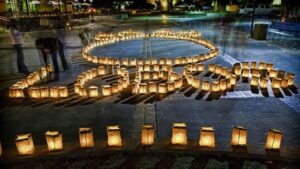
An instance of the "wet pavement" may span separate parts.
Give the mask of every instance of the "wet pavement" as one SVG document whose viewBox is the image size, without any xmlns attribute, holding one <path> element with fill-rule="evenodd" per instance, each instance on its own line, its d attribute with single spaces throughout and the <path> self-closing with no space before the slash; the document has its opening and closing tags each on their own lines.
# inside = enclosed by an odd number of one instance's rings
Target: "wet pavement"
<svg viewBox="0 0 300 169">
<path fill-rule="evenodd" d="M 67 99 L 67 104 L 60 104 L 61 100 L 31 101 L 5 101 L 0 111 L 1 127 L 0 139 L 4 147 L 14 148 L 14 140 L 17 134 L 32 132 L 35 144 L 40 145 L 45 144 L 44 132 L 48 130 L 57 130 L 62 131 L 65 142 L 78 141 L 78 127 L 90 127 L 94 129 L 95 138 L 99 140 L 106 140 L 105 126 L 111 124 L 119 124 L 122 130 L 122 136 L 127 139 L 139 137 L 141 128 L 144 123 L 153 123 L 157 132 L 157 138 L 167 139 L 171 133 L 171 122 L 186 122 L 188 126 L 188 138 L 196 140 L 199 136 L 199 128 L 205 126 L 215 127 L 217 144 L 221 147 L 230 142 L 231 126 L 238 125 L 246 127 L 249 131 L 248 136 L 249 144 L 263 146 L 267 131 L 271 128 L 283 130 L 283 138 L 282 145 L 284 149 L 296 151 L 300 150 L 300 98 L 296 91 L 292 96 L 284 96 L 284 98 L 268 97 L 252 95 L 249 88 L 242 85 L 236 88 L 239 93 L 232 92 L 230 97 L 224 96 L 216 100 L 210 101 L 203 99 L 196 100 L 199 90 L 186 96 L 185 91 L 176 93 L 167 97 L 161 101 L 147 104 L 143 101 L 136 104 L 124 104 L 120 102 L 114 103 L 119 97 L 114 96 L 89 102 L 81 101 L 75 104 L 70 104 Z M 296 84 L 300 84 L 300 66 L 299 40 L 296 35 L 292 40 L 281 35 L 280 40 L 269 38 L 265 41 L 259 41 L 248 38 L 249 31 L 245 27 L 241 27 L 245 22 L 233 23 L 207 22 L 196 19 L 183 18 L 164 20 L 160 17 L 138 17 L 123 21 L 103 21 L 87 26 L 92 28 L 93 35 L 99 31 L 108 32 L 116 32 L 128 29 L 144 31 L 151 31 L 164 28 L 178 30 L 195 29 L 201 32 L 203 37 L 215 43 L 222 51 L 220 55 L 204 63 L 216 63 L 230 68 L 237 61 L 262 61 L 274 63 L 274 67 L 288 71 L 296 74 L 295 80 Z M 168 40 L 150 39 L 150 43 L 144 43 L 144 40 L 139 40 L 124 42 L 103 48 L 95 52 L 102 56 L 110 55 L 140 57 L 163 56 L 173 57 L 197 54 L 204 49 L 189 42 L 185 42 Z M 97 66 L 84 61 L 80 56 L 81 45 L 78 34 L 86 26 L 82 26 L 67 32 L 60 30 L 56 32 L 64 43 L 66 56 L 71 68 L 65 72 L 61 72 L 61 80 L 57 82 L 52 82 L 48 85 L 72 84 L 77 76 L 83 71 Z M 0 89 L 4 92 L 8 87 L 19 79 L 24 77 L 16 73 L 15 52 L 11 49 L 7 34 L 1 33 L 0 62 L 0 78 L 1 82 Z M 50 35 L 53 31 L 25 33 L 25 47 L 24 51 L 26 63 L 32 72 L 43 65 L 40 55 L 33 45 L 33 39 Z M 256 152 L 261 152 L 263 147 Z M 0 99 L 8 99 L 6 96 Z"/>
</svg>

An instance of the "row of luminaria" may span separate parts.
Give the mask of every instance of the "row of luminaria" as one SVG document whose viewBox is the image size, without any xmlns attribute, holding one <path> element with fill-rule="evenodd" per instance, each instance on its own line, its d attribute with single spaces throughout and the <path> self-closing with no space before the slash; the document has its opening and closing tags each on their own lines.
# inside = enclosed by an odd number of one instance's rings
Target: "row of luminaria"
<svg viewBox="0 0 300 169">
<path fill-rule="evenodd" d="M 185 123 L 173 123 L 172 128 L 172 136 L 170 141 L 172 145 L 179 145 L 184 146 L 188 144 L 187 133 L 187 127 Z M 21 155 L 29 155 L 34 153 L 35 151 L 34 143 L 31 134 L 25 134 L 21 135 L 17 135 L 16 142 L 17 151 Z M 48 150 L 50 152 L 55 151 L 59 151 L 63 150 L 63 135 L 58 131 L 47 131 L 45 134 Z M 201 127 L 200 134 L 198 143 L 200 147 L 216 148 L 214 127 Z M 279 150 L 281 145 L 282 136 L 282 132 L 271 128 L 267 134 L 265 145 L 265 150 Z M 112 147 L 117 147 L 122 146 L 122 140 L 121 131 L 119 126 L 107 126 L 107 146 Z M 247 146 L 247 129 L 243 127 L 235 126 L 232 129 L 231 145 L 243 147 Z M 94 139 L 93 130 L 90 128 L 79 128 L 79 144 L 81 148 L 90 148 L 94 147 Z M 143 126 L 142 131 L 140 144 L 144 146 L 152 146 L 155 142 L 155 130 L 152 124 L 147 124 Z M 2 151 L 1 143 L 0 146 Z"/>
<path fill-rule="evenodd" d="M 240 76 L 244 78 L 249 78 L 251 77 L 250 85 L 253 86 L 258 87 L 258 86 L 262 89 L 266 89 L 268 86 L 269 79 L 273 89 L 286 88 L 294 85 L 294 82 L 295 74 L 290 72 L 287 72 L 283 70 L 279 70 L 274 68 L 272 63 L 258 62 L 241 62 L 243 63 L 238 63 L 234 65 L 232 71 L 235 75 Z"/>
<path fill-rule="evenodd" d="M 294 74 L 273 68 L 273 64 L 269 63 L 264 63 L 269 67 L 260 67 L 258 68 L 254 67 L 250 68 L 245 66 L 247 62 L 242 62 L 243 68 L 238 62 L 230 71 L 228 68 L 213 64 L 208 64 L 207 69 L 206 69 L 204 64 L 190 64 L 184 67 L 183 75 L 173 71 L 171 66 L 167 65 L 148 65 L 136 66 L 134 79 L 130 81 L 128 70 L 119 66 L 115 66 L 115 72 L 111 66 L 106 67 L 102 66 L 87 71 L 78 76 L 75 86 L 75 92 L 82 96 L 96 97 L 101 96 L 97 86 L 90 86 L 88 89 L 84 88 L 85 83 L 95 77 L 105 75 L 114 72 L 120 77 L 115 84 L 108 85 L 104 85 L 100 88 L 103 96 L 109 96 L 117 93 L 128 87 L 129 87 L 133 94 L 164 93 L 172 92 L 182 87 L 184 78 L 186 79 L 188 84 L 194 87 L 194 88 L 209 92 L 220 92 L 228 90 L 235 86 L 238 77 L 247 78 L 251 78 L 250 83 L 251 86 L 258 86 L 262 89 L 266 89 L 270 81 L 272 89 L 285 88 L 294 84 Z M 207 80 L 202 80 L 192 74 L 196 72 L 208 72 L 223 77 L 211 82 Z M 259 65 L 264 64 L 261 61 Z"/>
<path fill-rule="evenodd" d="M 134 79 L 130 81 L 128 69 L 120 66 L 100 66 L 84 72 L 78 76 L 75 84 L 74 85 L 75 93 L 85 97 L 111 96 L 111 95 L 116 94 L 129 87 L 133 94 L 162 93 L 172 92 L 182 87 L 184 78 L 186 79 L 188 84 L 194 87 L 194 88 L 209 92 L 218 92 L 225 91 L 236 85 L 237 80 L 240 76 L 243 78 L 250 78 L 250 85 L 258 87 L 262 89 L 267 89 L 270 81 L 272 89 L 286 88 L 293 85 L 294 85 L 294 74 L 273 68 L 273 63 L 255 62 L 244 62 L 240 63 L 236 63 L 231 70 L 216 64 L 208 64 L 207 68 L 203 63 L 189 64 L 184 67 L 183 74 L 173 71 L 173 67 L 169 65 L 158 65 L 160 64 L 135 66 L 135 74 Z M 48 66 L 48 68 L 42 68 L 38 71 L 31 74 L 25 79 L 18 82 L 11 87 L 9 91 L 9 96 L 13 98 L 21 98 L 25 97 L 24 90 L 26 87 L 30 98 L 61 98 L 68 97 L 68 90 L 66 86 L 38 87 L 31 86 L 47 78 L 52 67 Z M 110 85 L 101 85 L 101 94 L 97 86 L 90 86 L 87 88 L 84 87 L 88 81 L 100 76 L 111 75 L 113 74 L 119 76 L 117 82 Z M 212 73 L 221 77 L 217 80 L 211 82 L 207 80 L 202 80 L 192 74 L 196 72 L 205 72 Z M 259 65 L 258 67 L 254 65 Z"/>
<path fill-rule="evenodd" d="M 34 87 L 34 84 L 35 85 L 42 82 L 47 82 L 53 72 L 53 67 L 50 65 L 45 66 L 47 67 L 42 67 L 42 68 L 30 74 L 24 79 L 21 80 L 12 85 L 9 89 L 9 97 L 12 98 L 24 98 L 26 97 L 25 90 L 27 90 L 27 92 L 30 98 L 63 98 L 68 97 L 68 91 L 67 86 L 56 86 L 50 87 L 46 86 L 38 87 Z"/>
<path fill-rule="evenodd" d="M 82 54 L 85 59 L 94 63 L 106 65 L 136 66 L 145 65 L 151 65 L 155 64 L 166 65 L 181 65 L 200 62 L 210 59 L 218 55 L 219 49 L 211 42 L 207 40 L 201 38 L 200 32 L 192 31 L 188 31 L 174 32 L 170 30 L 161 30 L 150 33 L 146 33 L 135 31 L 128 30 L 130 31 L 125 31 L 117 33 L 111 33 L 107 34 L 103 33 L 100 33 L 95 37 L 96 41 L 91 43 L 84 48 Z M 174 58 L 160 57 L 159 59 L 155 58 L 125 58 L 119 59 L 112 57 L 106 57 L 94 56 L 89 53 L 92 50 L 97 47 L 100 47 L 111 44 L 132 39 L 143 38 L 147 37 L 152 38 L 163 38 L 170 39 L 191 41 L 198 44 L 203 46 L 209 49 L 209 52 L 205 54 L 201 54 L 193 56 L 189 56 L 179 57 Z"/>
</svg>

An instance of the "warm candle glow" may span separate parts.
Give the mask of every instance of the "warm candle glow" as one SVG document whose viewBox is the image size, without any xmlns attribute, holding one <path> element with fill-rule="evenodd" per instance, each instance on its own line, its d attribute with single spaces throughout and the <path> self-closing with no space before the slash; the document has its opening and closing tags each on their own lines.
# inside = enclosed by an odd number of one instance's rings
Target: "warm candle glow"
<svg viewBox="0 0 300 169">
<path fill-rule="evenodd" d="M 152 57 L 151 62 L 152 65 L 157 64 L 157 59 L 154 57 Z"/>
<path fill-rule="evenodd" d="M 219 90 L 223 91 L 227 90 L 227 84 L 226 79 L 221 79 L 219 82 Z"/>
<path fill-rule="evenodd" d="M 252 62 L 250 63 L 251 65 L 251 69 L 256 69 L 256 62 Z"/>
<path fill-rule="evenodd" d="M 282 132 L 278 130 L 272 129 L 270 129 L 270 131 L 268 133 L 265 146 L 265 149 L 270 150 L 279 150 L 281 145 L 282 136 Z"/>
<path fill-rule="evenodd" d="M 228 69 L 226 67 L 222 67 L 221 72 L 220 74 L 222 74 L 220 75 L 226 77 L 228 72 Z"/>
<path fill-rule="evenodd" d="M 147 94 L 147 84 L 145 83 L 140 83 L 139 86 L 139 93 L 142 94 Z"/>
<path fill-rule="evenodd" d="M 41 87 L 39 88 L 40 92 L 40 97 L 43 98 L 48 98 L 49 96 L 49 88 L 47 87 Z"/>
<path fill-rule="evenodd" d="M 219 81 L 213 81 L 211 84 L 211 91 L 214 92 L 219 92 L 220 90 Z"/>
<path fill-rule="evenodd" d="M 53 66 L 50 64 L 49 64 L 46 66 L 47 72 L 54 72 Z"/>
<path fill-rule="evenodd" d="M 35 150 L 33 140 L 31 134 L 24 134 L 22 135 L 17 135 L 16 142 L 16 146 L 19 154 L 22 155 L 28 155 L 33 154 Z"/>
<path fill-rule="evenodd" d="M 80 87 L 79 90 L 79 95 L 84 97 L 87 96 L 87 91 L 84 87 Z"/>
<path fill-rule="evenodd" d="M 232 74 L 230 78 L 230 84 L 232 85 L 236 85 L 236 81 L 237 77 L 236 75 Z"/>
<path fill-rule="evenodd" d="M 144 125 L 142 129 L 141 144 L 144 145 L 150 145 L 154 144 L 154 140 L 155 136 L 154 127 L 151 125 Z"/>
<path fill-rule="evenodd" d="M 79 128 L 79 137 L 80 147 L 83 148 L 89 148 L 94 147 L 94 143 L 93 132 L 91 128 Z"/>
<path fill-rule="evenodd" d="M 244 78 L 248 78 L 249 76 L 250 70 L 245 68 L 246 69 L 242 69 L 242 77 Z"/>
<path fill-rule="evenodd" d="M 181 78 L 179 78 L 175 80 L 175 88 L 177 88 L 177 89 L 182 87 L 183 81 L 183 79 Z"/>
<path fill-rule="evenodd" d="M 283 80 L 282 78 L 281 84 L 282 89 L 283 88 L 287 88 L 288 86 L 288 78 L 284 78 Z"/>
<path fill-rule="evenodd" d="M 294 77 L 292 76 L 288 76 L 288 85 L 290 86 L 294 85 Z"/>
<path fill-rule="evenodd" d="M 249 62 L 242 62 L 242 69 L 249 69 Z"/>
<path fill-rule="evenodd" d="M 192 86 L 197 89 L 200 88 L 200 80 L 196 78 L 193 78 L 193 81 Z"/>
<path fill-rule="evenodd" d="M 211 72 L 215 72 L 216 65 L 214 64 L 208 64 L 208 71 Z"/>
<path fill-rule="evenodd" d="M 151 65 L 147 64 L 145 65 L 144 66 L 144 71 L 146 72 L 150 72 L 151 68 L 150 70 L 150 66 Z"/>
<path fill-rule="evenodd" d="M 241 74 L 241 70 L 242 71 L 241 67 L 236 66 L 235 68 L 234 66 L 234 74 L 238 76 L 242 75 Z"/>
<path fill-rule="evenodd" d="M 58 87 L 50 87 L 50 97 L 53 98 L 58 98 L 59 96 L 59 92 Z"/>
<path fill-rule="evenodd" d="M 272 69 L 269 71 L 269 76 L 270 78 L 274 78 L 277 77 L 278 70 Z"/>
<path fill-rule="evenodd" d="M 273 69 L 273 64 L 271 63 L 267 63 L 266 66 L 267 71 L 271 71 L 269 70 Z"/>
<path fill-rule="evenodd" d="M 169 74 L 169 72 L 167 71 L 160 71 L 160 73 L 159 77 L 163 79 L 164 80 L 168 80 Z"/>
<path fill-rule="evenodd" d="M 158 93 L 162 93 L 163 94 L 168 92 L 167 88 L 167 84 L 165 83 L 159 83 L 158 86 Z"/>
<path fill-rule="evenodd" d="M 272 81 L 272 88 L 275 89 L 279 89 L 281 86 L 281 79 L 279 78 L 273 78 Z"/>
<path fill-rule="evenodd" d="M 202 147 L 215 147 L 215 143 L 214 130 L 212 127 L 202 127 L 201 130 L 199 144 Z"/>
<path fill-rule="evenodd" d="M 101 75 L 99 76 L 104 75 L 106 74 L 106 70 L 104 66 L 99 66 L 98 69 L 98 75 Z"/>
<path fill-rule="evenodd" d="M 111 90 L 111 86 L 109 85 L 105 85 L 103 86 L 102 87 L 102 95 L 105 96 L 111 96 L 112 91 Z"/>
<path fill-rule="evenodd" d="M 172 59 L 170 58 L 166 58 L 166 65 L 172 65 Z"/>
<path fill-rule="evenodd" d="M 9 93 L 9 97 L 12 98 L 24 98 L 24 96 L 23 89 L 16 86 L 12 86 L 11 88 L 10 86 Z"/>
<path fill-rule="evenodd" d="M 255 68 L 255 69 L 250 70 L 252 71 L 252 78 L 253 76 L 256 77 L 260 77 L 260 70 Z"/>
<path fill-rule="evenodd" d="M 246 128 L 241 127 L 237 126 L 234 126 L 232 130 L 232 136 L 231 145 L 236 146 L 246 146 L 247 144 L 247 132 Z"/>
<path fill-rule="evenodd" d="M 51 151 L 59 151 L 63 149 L 63 145 L 62 134 L 57 131 L 47 131 L 45 135 L 46 135 L 46 139 L 48 147 L 48 150 Z"/>
<path fill-rule="evenodd" d="M 128 58 L 122 58 L 122 65 L 127 66 L 128 66 Z"/>
<path fill-rule="evenodd" d="M 150 78 L 150 72 L 143 72 L 143 80 L 149 80 Z"/>
<path fill-rule="evenodd" d="M 156 93 L 157 91 L 157 83 L 155 82 L 148 82 L 148 87 L 149 93 Z"/>
<path fill-rule="evenodd" d="M 3 152 L 2 147 L 1 141 L 0 143 L 0 157 L 1 157 Z"/>
<path fill-rule="evenodd" d="M 181 58 L 177 57 L 174 59 L 174 64 L 176 65 L 180 65 L 181 63 L 180 59 Z"/>
<path fill-rule="evenodd" d="M 211 90 L 210 83 L 209 81 L 204 80 L 202 81 L 202 85 L 201 89 L 204 91 L 210 91 Z"/>
<path fill-rule="evenodd" d="M 89 89 L 89 96 L 92 97 L 98 97 L 99 95 L 98 91 L 98 87 L 96 86 L 90 86 Z"/>
<path fill-rule="evenodd" d="M 171 143 L 177 145 L 186 145 L 187 143 L 187 137 L 186 124 L 184 123 L 173 123 L 172 130 L 172 136 Z"/>
<path fill-rule="evenodd" d="M 107 130 L 108 146 L 122 146 L 122 142 L 120 129 L 119 126 L 107 126 Z"/>
<path fill-rule="evenodd" d="M 165 58 L 159 58 L 159 64 L 161 65 L 165 65 Z"/>
<path fill-rule="evenodd" d="M 265 69 L 266 67 L 266 63 L 264 62 L 259 62 L 258 69 Z"/>
<path fill-rule="evenodd" d="M 218 75 L 221 74 L 222 68 L 221 66 L 217 65 L 216 64 L 214 73 Z"/>
<path fill-rule="evenodd" d="M 198 64 L 197 67 L 197 71 L 202 72 L 204 71 L 204 64 Z"/>
<path fill-rule="evenodd" d="M 265 89 L 267 89 L 268 85 L 268 79 L 266 78 L 260 78 L 260 88 Z"/>
<path fill-rule="evenodd" d="M 138 58 L 137 65 L 141 66 L 142 64 L 143 66 L 143 59 L 142 58 Z"/>
<path fill-rule="evenodd" d="M 30 87 L 28 90 L 29 96 L 32 98 L 40 98 L 40 93 L 39 88 L 35 87 Z"/>
<path fill-rule="evenodd" d="M 64 98 L 67 97 L 68 97 L 68 90 L 66 86 L 61 86 L 59 87 L 58 88 L 59 92 L 59 96 Z"/>
<path fill-rule="evenodd" d="M 131 58 L 130 61 L 130 66 L 136 66 L 136 58 Z"/>
<path fill-rule="evenodd" d="M 254 76 L 252 76 L 250 84 L 252 86 L 258 86 L 259 82 L 259 78 Z"/>
<path fill-rule="evenodd" d="M 115 84 L 112 84 L 112 94 L 115 94 L 119 92 L 119 88 L 117 83 L 113 83 Z"/>
<path fill-rule="evenodd" d="M 167 82 L 167 90 L 171 92 L 174 91 L 175 91 L 175 85 L 174 81 L 171 81 Z"/>
</svg>

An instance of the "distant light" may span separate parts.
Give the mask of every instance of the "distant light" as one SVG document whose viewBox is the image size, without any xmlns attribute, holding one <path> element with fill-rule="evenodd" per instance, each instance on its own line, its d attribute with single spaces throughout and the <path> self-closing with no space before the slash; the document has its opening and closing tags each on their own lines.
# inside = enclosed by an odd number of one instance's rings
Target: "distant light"
<svg viewBox="0 0 300 169">
<path fill-rule="evenodd" d="M 272 6 L 273 5 L 281 5 L 281 0 L 273 0 Z"/>
<path fill-rule="evenodd" d="M 164 0 L 165 1 L 161 1 L 161 4 L 163 11 L 167 11 L 168 9 L 168 1 Z"/>
</svg>

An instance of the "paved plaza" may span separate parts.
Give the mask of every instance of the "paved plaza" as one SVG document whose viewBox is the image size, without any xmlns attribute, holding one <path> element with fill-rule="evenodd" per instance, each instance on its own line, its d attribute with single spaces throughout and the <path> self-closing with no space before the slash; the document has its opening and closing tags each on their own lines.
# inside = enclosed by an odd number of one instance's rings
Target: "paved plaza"
<svg viewBox="0 0 300 169">
<path fill-rule="evenodd" d="M 91 127 L 94 131 L 95 140 L 106 140 L 106 125 L 119 125 L 124 139 L 140 139 L 141 129 L 144 123 L 152 123 L 155 127 L 157 140 L 168 140 L 171 136 L 172 122 L 185 122 L 187 126 L 188 139 L 193 140 L 199 139 L 200 126 L 214 126 L 215 132 L 217 149 L 221 151 L 231 151 L 229 147 L 232 126 L 242 126 L 248 129 L 248 138 L 249 152 L 256 154 L 265 154 L 263 146 L 266 138 L 266 134 L 270 128 L 280 129 L 283 133 L 281 156 L 294 158 L 300 156 L 300 99 L 299 90 L 295 89 L 288 92 L 281 91 L 280 95 L 273 94 L 272 89 L 268 89 L 268 96 L 260 92 L 256 93 L 251 90 L 248 83 L 244 83 L 240 80 L 234 90 L 211 100 L 209 94 L 202 93 L 198 90 L 194 91 L 189 87 L 177 91 L 158 100 L 152 95 L 141 95 L 131 98 L 121 98 L 117 95 L 109 97 L 93 99 L 84 99 L 74 95 L 70 98 L 53 100 L 49 99 L 38 100 L 30 99 L 9 99 L 7 95 L 8 86 L 25 77 L 17 73 L 15 52 L 11 47 L 7 33 L 1 32 L 0 37 L 0 82 L 1 97 L 0 124 L 1 128 L 0 137 L 2 145 L 5 149 L 15 149 L 15 139 L 17 134 L 32 133 L 35 145 L 46 145 L 45 134 L 46 130 L 57 130 L 62 132 L 64 142 L 78 142 L 78 127 Z M 32 32 L 25 33 L 25 61 L 32 72 L 43 66 L 41 55 L 34 47 L 34 40 L 39 37 L 58 36 L 65 45 L 65 53 L 71 68 L 65 72 L 61 72 L 61 78 L 59 82 L 48 82 L 48 86 L 67 85 L 71 88 L 77 76 L 84 71 L 98 66 L 84 60 L 81 56 L 81 44 L 78 35 L 84 28 L 89 27 L 94 35 L 100 31 L 105 32 L 117 32 L 129 29 L 150 32 L 160 29 L 185 30 L 196 30 L 201 32 L 203 38 L 211 41 L 218 46 L 221 51 L 217 57 L 204 62 L 204 64 L 213 63 L 221 65 L 230 69 L 234 63 L 246 61 L 267 62 L 273 63 L 275 68 L 295 73 L 295 83 L 297 88 L 300 83 L 300 35 L 292 35 L 286 36 L 269 31 L 268 40 L 264 41 L 253 40 L 248 37 L 249 28 L 247 19 L 239 21 L 227 22 L 210 22 L 197 18 L 184 18 L 172 17 L 165 19 L 158 17 L 133 17 L 127 20 L 99 21 L 95 23 L 77 27 L 70 31 L 61 30 Z M 160 39 L 138 39 L 118 43 L 94 50 L 93 54 L 101 56 L 130 57 L 158 57 L 162 56 L 171 57 L 194 55 L 207 50 L 191 42 Z M 271 22 L 266 19 L 257 20 L 261 22 Z M 113 81 L 113 79 L 101 79 L 107 82 Z M 183 67 L 173 68 L 181 71 Z"/>
</svg>

